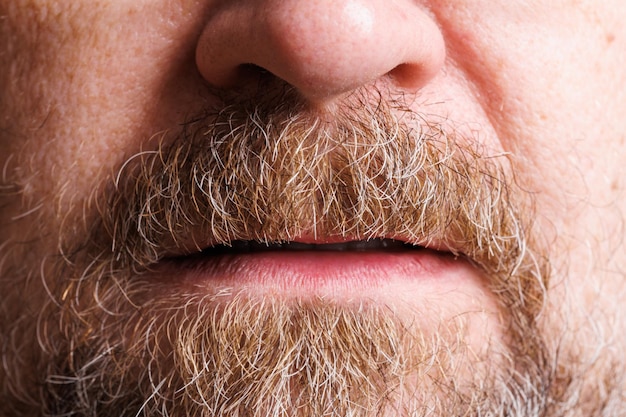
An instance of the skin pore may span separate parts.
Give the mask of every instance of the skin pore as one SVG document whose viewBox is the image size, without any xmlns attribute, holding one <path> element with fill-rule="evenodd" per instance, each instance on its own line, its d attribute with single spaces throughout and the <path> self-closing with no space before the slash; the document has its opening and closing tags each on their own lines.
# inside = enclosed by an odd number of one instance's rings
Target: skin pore
<svg viewBox="0 0 626 417">
<path fill-rule="evenodd" d="M 626 346 L 623 226 L 626 82 L 626 7 L 619 1 L 493 2 L 478 0 L 436 1 L 223 1 L 207 0 L 75 1 L 19 0 L 0 5 L 0 198 L 0 415 L 298 415 L 485 415 L 612 416 L 625 412 L 626 371 L 622 353 Z M 453 265 L 461 279 L 409 283 L 385 271 L 372 285 L 341 290 L 334 283 L 306 290 L 228 280 L 206 282 L 176 264 L 181 256 L 233 241 L 307 241 L 315 234 L 328 239 L 400 239 L 438 253 L 436 265 Z"/>
</svg>

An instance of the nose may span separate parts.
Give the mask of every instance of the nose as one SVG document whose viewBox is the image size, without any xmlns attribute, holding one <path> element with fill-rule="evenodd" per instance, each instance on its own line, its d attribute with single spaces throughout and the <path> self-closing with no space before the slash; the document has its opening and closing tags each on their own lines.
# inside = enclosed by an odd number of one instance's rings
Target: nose
<svg viewBox="0 0 626 417">
<path fill-rule="evenodd" d="M 442 66 L 445 58 L 445 46 L 442 34 L 433 20 L 412 0 L 241 0 L 224 2 L 209 17 L 197 45 L 196 60 L 199 71 L 209 84 L 225 89 L 240 88 L 250 79 L 251 68 L 261 68 L 295 87 L 305 99 L 315 102 L 323 102 L 365 85 L 383 79 L 404 90 L 416 91 L 432 79 Z"/>
</svg>

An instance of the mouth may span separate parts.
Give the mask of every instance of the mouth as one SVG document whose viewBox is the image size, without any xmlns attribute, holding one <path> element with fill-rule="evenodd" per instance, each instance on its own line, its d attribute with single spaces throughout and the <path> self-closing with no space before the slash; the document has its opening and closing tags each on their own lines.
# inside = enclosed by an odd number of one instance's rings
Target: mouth
<svg viewBox="0 0 626 417">
<path fill-rule="evenodd" d="M 366 240 L 350 240 L 338 242 L 316 243 L 308 243 L 305 241 L 292 241 L 264 242 L 248 240 L 236 240 L 227 245 L 217 245 L 209 247 L 200 253 L 204 256 L 215 256 L 229 254 L 249 254 L 267 252 L 293 252 L 297 253 L 302 252 L 361 252 L 384 251 L 390 252 L 408 250 L 417 250 L 421 247 L 398 240 L 392 239 L 375 238 Z"/>
<path fill-rule="evenodd" d="M 216 288 L 227 288 L 259 294 L 268 292 L 289 297 L 316 296 L 330 296 L 334 298 L 375 297 L 385 293 L 396 293 L 398 289 L 410 289 L 409 293 L 418 291 L 421 299 L 424 294 L 447 292 L 469 283 L 475 285 L 480 273 L 466 260 L 449 252 L 429 248 L 390 238 L 354 239 L 310 239 L 303 238 L 290 241 L 235 240 L 224 244 L 209 246 L 196 253 L 165 259 L 158 274 L 165 280 L 183 285 L 209 289 L 214 293 Z"/>
</svg>

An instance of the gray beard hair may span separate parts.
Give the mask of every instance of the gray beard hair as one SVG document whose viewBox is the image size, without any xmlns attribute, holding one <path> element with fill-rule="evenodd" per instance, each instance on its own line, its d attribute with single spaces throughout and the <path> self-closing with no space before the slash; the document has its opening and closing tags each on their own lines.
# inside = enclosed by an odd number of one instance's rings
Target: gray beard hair
<svg viewBox="0 0 626 417">
<path fill-rule="evenodd" d="M 46 404 L 54 406 L 46 411 L 52 415 L 122 416 L 377 416 L 536 415 L 546 408 L 548 381 L 532 356 L 514 357 L 506 349 L 495 344 L 488 351 L 488 357 L 475 358 L 465 341 L 462 321 L 443 323 L 430 333 L 405 323 L 390 312 L 388 307 L 364 304 L 341 305 L 319 299 L 287 302 L 273 298 L 238 294 L 222 289 L 219 293 L 201 298 L 181 294 L 161 300 L 156 305 L 107 323 L 107 337 L 85 343 L 71 352 L 72 360 L 68 363 L 66 355 L 54 355 L 62 360 L 50 369 Z"/>
<path fill-rule="evenodd" d="M 87 230 L 72 229 L 61 231 L 58 254 L 41 257 L 43 282 L 30 297 L 44 302 L 33 316 L 7 303 L 2 323 L 4 371 L 0 415 L 93 416 L 429 416 L 564 415 L 572 375 L 556 369 L 557 357 L 549 351 L 537 322 L 548 284 L 548 262 L 531 237 L 532 203 L 494 161 L 455 139 L 453 133 L 407 109 L 401 102 L 389 102 L 368 94 L 356 95 L 329 120 L 311 114 L 287 91 L 280 96 L 240 100 L 190 121 L 173 138 L 165 134 L 161 147 L 134 155 L 74 213 L 72 224 L 88 224 Z M 359 237 L 406 236 L 416 245 L 436 241 L 483 270 L 502 313 L 506 342 L 491 341 L 487 357 L 474 358 L 465 340 L 463 321 L 433 323 L 433 333 L 398 318 L 391 307 L 366 302 L 352 303 L 247 295 L 225 286 L 205 296 L 161 287 L 148 277 L 153 266 L 174 253 L 193 253 L 207 243 L 202 236 L 211 236 L 213 245 L 237 240 L 286 241 L 312 230 L 323 236 Z M 4 263 L 3 277 L 29 276 L 17 261 Z M 10 299 L 33 303 L 10 288 L 10 278 L 0 281 Z"/>
</svg>

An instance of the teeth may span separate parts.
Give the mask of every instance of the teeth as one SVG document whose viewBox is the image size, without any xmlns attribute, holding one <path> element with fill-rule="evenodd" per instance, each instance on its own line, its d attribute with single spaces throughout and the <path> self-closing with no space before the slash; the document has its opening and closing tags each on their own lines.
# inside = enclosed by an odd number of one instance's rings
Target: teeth
<svg viewBox="0 0 626 417">
<path fill-rule="evenodd" d="M 297 242 L 270 242 L 244 241 L 234 241 L 228 246 L 222 245 L 209 248 L 206 252 L 231 252 L 240 253 L 270 251 L 335 251 L 339 252 L 346 251 L 358 252 L 380 250 L 400 250 L 410 248 L 414 248 L 414 246 L 406 244 L 400 241 L 389 239 L 371 239 L 369 240 L 322 244 L 309 244 Z"/>
</svg>

